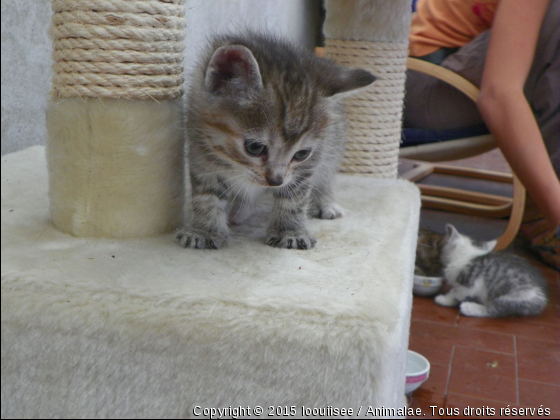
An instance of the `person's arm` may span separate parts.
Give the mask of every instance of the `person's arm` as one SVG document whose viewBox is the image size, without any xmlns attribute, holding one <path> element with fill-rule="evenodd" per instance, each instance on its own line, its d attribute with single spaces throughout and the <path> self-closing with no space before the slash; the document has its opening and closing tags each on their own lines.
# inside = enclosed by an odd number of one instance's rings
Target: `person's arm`
<svg viewBox="0 0 560 420">
<path fill-rule="evenodd" d="M 542 136 L 532 111 L 523 91 L 524 85 L 531 67 L 542 22 L 550 0 L 521 1 L 517 0 L 502 0 L 498 7 L 494 21 L 481 86 L 481 91 L 478 103 L 479 110 L 508 162 L 550 224 L 557 226 L 560 222 L 560 184 L 546 150 Z"/>
</svg>

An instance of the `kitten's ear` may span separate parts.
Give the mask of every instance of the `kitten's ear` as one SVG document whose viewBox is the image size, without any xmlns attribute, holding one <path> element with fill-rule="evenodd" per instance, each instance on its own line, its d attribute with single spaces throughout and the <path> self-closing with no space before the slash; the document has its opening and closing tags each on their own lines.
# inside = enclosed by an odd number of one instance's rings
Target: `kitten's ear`
<svg viewBox="0 0 560 420">
<path fill-rule="evenodd" d="M 483 248 L 488 251 L 493 251 L 497 243 L 497 240 L 491 240 L 484 243 Z"/>
<path fill-rule="evenodd" d="M 351 68 L 343 68 L 343 69 L 334 80 L 330 81 L 326 96 L 332 96 L 341 93 L 349 92 L 369 85 L 375 81 L 378 78 L 366 70 Z"/>
<path fill-rule="evenodd" d="M 246 47 L 239 45 L 232 45 L 228 46 L 223 46 L 217 49 L 212 56 L 206 71 L 205 80 L 205 86 L 211 93 L 218 94 L 223 94 L 228 92 L 235 93 L 243 93 L 248 91 L 261 89 L 263 85 L 258 64 L 251 51 Z"/>
<path fill-rule="evenodd" d="M 459 236 L 459 232 L 457 230 L 454 226 L 450 224 L 446 224 L 446 238 L 450 238 L 454 237 Z"/>
</svg>

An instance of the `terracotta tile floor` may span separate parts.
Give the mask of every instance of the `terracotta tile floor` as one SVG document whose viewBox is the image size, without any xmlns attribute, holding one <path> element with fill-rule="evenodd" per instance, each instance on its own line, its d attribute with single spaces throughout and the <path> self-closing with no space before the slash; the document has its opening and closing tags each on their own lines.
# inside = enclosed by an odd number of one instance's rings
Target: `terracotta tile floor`
<svg viewBox="0 0 560 420">
<path fill-rule="evenodd" d="M 499 410 L 509 408 L 546 408 L 550 410 L 550 418 L 560 418 L 560 273 L 543 265 L 527 248 L 525 243 L 519 239 L 512 245 L 512 251 L 523 255 L 542 271 L 550 285 L 550 302 L 545 312 L 537 317 L 509 319 L 490 319 L 470 318 L 459 315 L 457 309 L 443 307 L 436 305 L 432 298 L 414 296 L 409 348 L 427 357 L 431 364 L 430 377 L 420 388 L 409 396 L 410 407 L 422 409 L 422 418 L 488 418 L 493 408 L 495 418 L 507 418 L 507 412 Z M 469 216 L 422 209 L 421 226 L 443 232 L 445 222 L 450 222 L 469 235 L 485 239 L 499 236 L 505 225 L 504 220 L 474 218 Z M 498 152 L 494 151 L 477 159 L 470 159 L 467 164 L 484 168 L 503 171 L 508 169 Z M 520 417 L 547 417 L 536 412 L 534 416 L 524 415 Z M 435 406 L 434 412 L 430 406 Z"/>
</svg>

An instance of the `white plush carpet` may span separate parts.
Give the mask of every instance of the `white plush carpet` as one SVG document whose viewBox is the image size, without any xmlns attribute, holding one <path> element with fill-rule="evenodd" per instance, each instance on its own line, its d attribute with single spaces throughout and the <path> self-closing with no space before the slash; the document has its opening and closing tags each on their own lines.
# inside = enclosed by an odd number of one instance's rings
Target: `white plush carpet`
<svg viewBox="0 0 560 420">
<path fill-rule="evenodd" d="M 2 356 L 2 417 L 193 417 L 193 407 L 263 406 L 265 418 L 270 406 L 362 408 L 361 417 L 368 406 L 402 407 L 404 403 L 404 370 L 410 318 L 413 264 L 420 203 L 417 187 L 407 182 L 345 176 L 339 176 L 338 201 L 347 213 L 343 219 L 328 221 L 311 220 L 310 229 L 319 241 L 311 251 L 280 250 L 264 245 L 265 215 L 236 230 L 227 247 L 217 251 L 186 250 L 174 244 L 173 235 L 129 240 L 80 239 L 58 232 L 48 219 L 47 174 L 43 147 L 35 147 L 2 157 L 2 257 Z"/>
</svg>

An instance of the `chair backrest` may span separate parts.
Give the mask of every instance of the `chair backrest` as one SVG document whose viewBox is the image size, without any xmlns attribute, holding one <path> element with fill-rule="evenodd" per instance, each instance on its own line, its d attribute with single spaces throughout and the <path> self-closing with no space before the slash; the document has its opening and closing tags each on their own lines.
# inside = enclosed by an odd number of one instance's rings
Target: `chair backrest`
<svg viewBox="0 0 560 420">
<path fill-rule="evenodd" d="M 484 153 L 497 147 L 492 135 L 488 134 L 441 142 L 431 143 L 422 145 L 405 147 L 400 149 L 400 157 L 410 159 L 414 159 L 432 162 L 439 162 L 466 158 Z M 415 58 L 409 57 L 407 60 L 407 69 L 415 71 L 432 76 L 454 87 L 475 102 L 477 102 L 480 91 L 475 85 L 452 71 L 432 63 Z"/>
<path fill-rule="evenodd" d="M 400 149 L 400 157 L 408 159 L 425 161 L 430 162 L 439 162 L 463 159 L 482 154 L 491 150 L 497 147 L 492 135 L 489 134 L 446 141 L 406 147 Z"/>
</svg>

